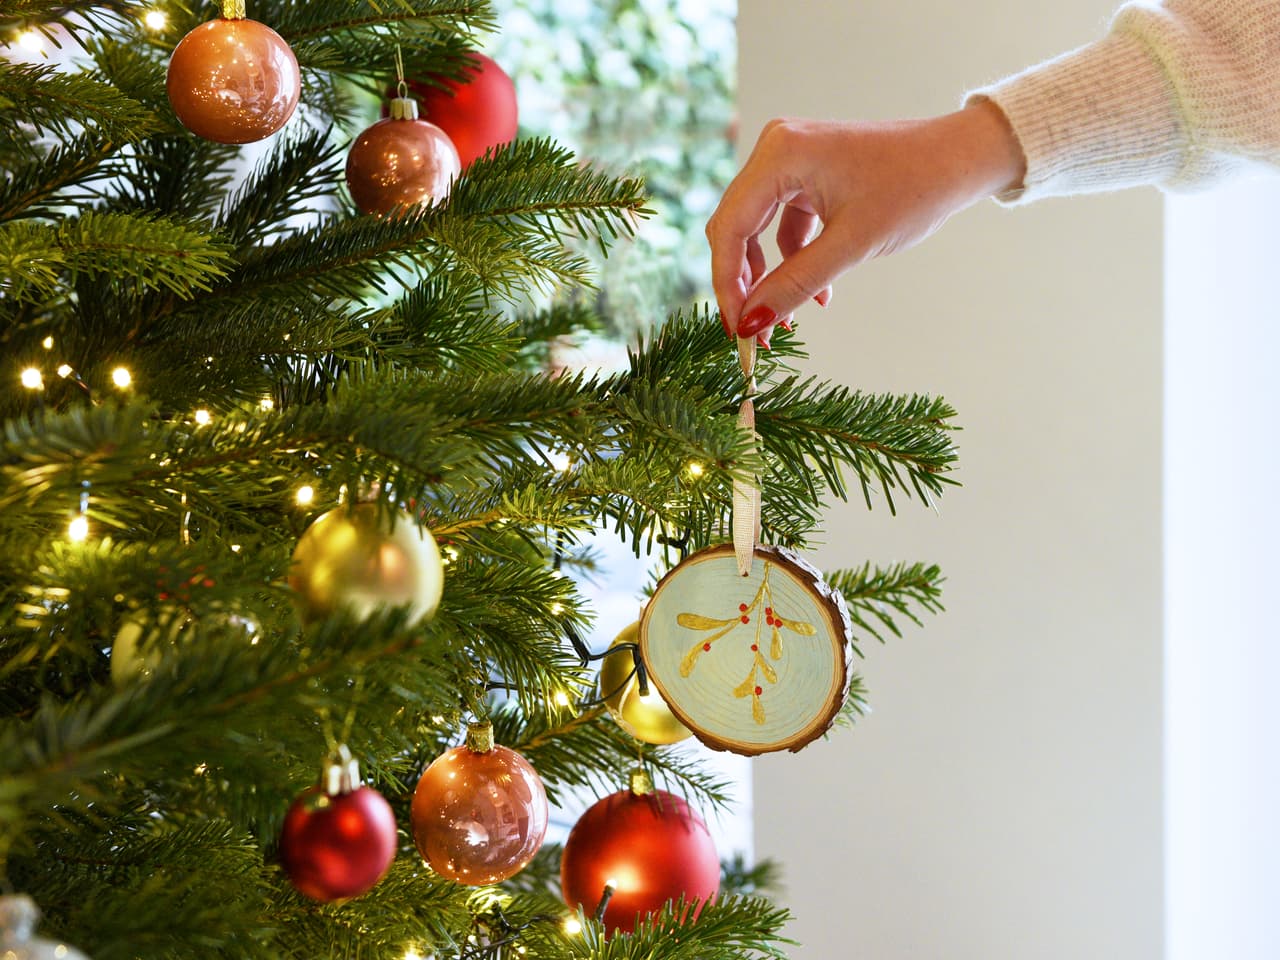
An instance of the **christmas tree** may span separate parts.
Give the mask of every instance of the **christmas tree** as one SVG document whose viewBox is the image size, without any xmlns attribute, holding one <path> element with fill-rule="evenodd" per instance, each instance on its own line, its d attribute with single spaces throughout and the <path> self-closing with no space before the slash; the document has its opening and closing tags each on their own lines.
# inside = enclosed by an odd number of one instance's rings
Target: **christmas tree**
<svg viewBox="0 0 1280 960">
<path fill-rule="evenodd" d="M 637 763 L 672 796 L 665 812 L 714 808 L 728 789 L 688 754 L 636 739 L 607 712 L 584 649 L 593 616 L 568 574 L 594 565 L 583 538 L 602 527 L 664 564 L 729 538 L 735 481 L 761 490 L 761 541 L 801 549 L 818 531 L 824 500 L 854 492 L 892 507 L 897 493 L 928 502 L 950 482 L 952 410 L 938 398 L 870 395 L 797 375 L 801 343 L 781 330 L 756 367 L 756 440 L 737 421 L 748 383 L 716 317 L 707 310 L 669 317 L 633 348 L 622 373 L 550 371 L 547 356 L 562 338 L 600 323 L 573 293 L 590 279 L 569 238 L 614 243 L 647 214 L 641 183 L 599 175 L 549 140 L 524 139 L 490 150 L 435 196 L 379 214 L 355 210 L 343 179 L 348 153 L 397 76 L 465 78 L 469 52 L 496 23 L 483 0 L 255 0 L 248 13 L 287 46 L 254 81 L 260 88 L 301 73 L 301 106 L 263 148 L 244 148 L 244 102 L 197 137 L 166 72 L 178 42 L 205 23 L 244 23 L 236 4 L 69 0 L 2 0 L 0 26 L 8 39 L 28 30 L 63 51 L 58 63 L 0 62 L 0 403 L 5 427 L 0 449 L 0 887 L 38 900 L 44 937 L 60 937 L 94 957 L 732 958 L 785 955 L 784 912 L 758 893 L 766 870 L 726 864 L 716 899 L 692 910 L 678 898 L 613 932 L 596 903 L 565 904 L 556 845 L 505 853 L 471 835 L 471 863 L 425 859 L 423 771 L 449 761 L 494 795 L 522 776 L 555 800 L 575 791 L 618 792 Z M 939 571 L 925 564 L 870 565 L 826 575 L 847 603 L 855 639 L 879 638 L 938 605 Z M 316 824 L 339 808 L 372 832 L 335 867 Z M 189 87 L 187 112 L 217 114 L 234 94 L 225 60 Z M 865 706 L 856 676 L 840 716 L 853 719 Z M 501 775 L 484 775 L 476 761 L 514 758 Z"/>
</svg>

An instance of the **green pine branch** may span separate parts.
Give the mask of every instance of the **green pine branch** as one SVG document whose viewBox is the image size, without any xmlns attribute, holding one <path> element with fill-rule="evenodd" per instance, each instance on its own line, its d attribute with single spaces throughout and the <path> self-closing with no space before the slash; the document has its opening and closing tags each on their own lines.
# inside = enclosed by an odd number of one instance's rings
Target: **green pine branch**
<svg viewBox="0 0 1280 960">
<path fill-rule="evenodd" d="M 67 137 L 74 137 L 82 127 L 90 127 L 103 139 L 116 143 L 136 142 L 157 129 L 157 122 L 151 110 L 110 83 L 82 73 L 62 73 L 52 66 L 0 63 L 0 117 L 0 134 L 11 138 L 17 124 L 28 124 L 38 129 Z"/>
</svg>

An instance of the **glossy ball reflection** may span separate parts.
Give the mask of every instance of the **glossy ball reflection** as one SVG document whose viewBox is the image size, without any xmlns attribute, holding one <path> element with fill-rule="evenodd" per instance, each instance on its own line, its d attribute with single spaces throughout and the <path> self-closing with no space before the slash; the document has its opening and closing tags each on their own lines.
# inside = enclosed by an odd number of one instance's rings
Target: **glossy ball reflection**
<svg viewBox="0 0 1280 960">
<path fill-rule="evenodd" d="M 170 60 L 166 84 L 169 100 L 181 124 L 198 136 L 218 143 L 241 144 L 262 140 L 281 129 L 296 110 L 300 92 L 300 74 L 297 60 L 287 43 L 271 28 L 254 20 L 218 18 L 202 24 L 186 35 L 175 49 Z"/>
<path fill-rule="evenodd" d="M 512 79 L 497 63 L 484 54 L 473 52 L 470 56 L 472 63 L 463 73 L 461 81 L 442 76 L 433 77 L 431 82 L 417 82 L 410 80 L 408 85 L 412 95 L 419 99 L 423 115 L 445 131 L 457 149 L 463 166 L 467 167 L 489 149 L 502 146 L 514 139 L 518 129 L 518 106 L 516 90 Z"/>
<path fill-rule="evenodd" d="M 423 206 L 442 200 L 448 195 L 453 179 L 459 174 L 461 167 L 457 151 L 447 135 L 437 126 L 424 120 L 388 118 L 377 122 L 361 133 L 350 149 L 346 169 L 346 178 L 354 203 L 366 214 L 385 214 L 400 206 Z"/>
<path fill-rule="evenodd" d="M 443 584 L 443 565 L 433 536 L 402 511 L 395 514 L 393 528 L 376 503 L 360 503 L 351 508 L 341 506 L 322 515 L 304 532 L 294 550 L 288 582 L 298 596 L 305 616 L 309 619 L 322 618 L 344 609 L 363 619 L 389 606 L 408 606 L 411 623 L 432 617 L 441 599 Z"/>
<path fill-rule="evenodd" d="M 387 871 L 396 854 L 397 836 L 394 815 L 387 801 L 374 789 L 362 786 L 350 792 L 329 795 L 318 788 L 310 788 L 295 800 L 286 814 L 280 838 L 280 856 L 282 867 L 296 889 L 315 900 L 327 902 L 359 896 L 373 887 Z"/>
<path fill-rule="evenodd" d="M 661 790 L 641 795 L 626 789 L 604 797 L 586 811 L 571 830 L 564 847 L 561 865 L 562 893 L 570 908 L 582 907 L 589 916 L 596 911 L 607 883 L 615 888 L 602 919 L 607 930 L 632 931 L 639 919 L 662 909 L 667 902 L 682 897 L 694 906 L 695 917 L 704 902 L 714 899 L 719 889 L 721 864 L 705 822 L 681 798 Z"/>
<path fill-rule="evenodd" d="M 610 713 L 623 729 L 642 742 L 658 745 L 672 744 L 690 737 L 691 733 L 672 712 L 654 685 L 649 685 L 647 694 L 642 695 L 638 679 L 634 671 L 635 665 L 634 659 L 621 651 L 613 652 L 602 660 L 599 678 L 599 688 Z M 637 642 L 639 623 L 633 623 L 621 631 L 611 645 L 611 650 L 624 644 Z"/>
<path fill-rule="evenodd" d="M 528 864 L 541 845 L 547 829 L 549 812 L 545 789 L 535 770 L 519 753 L 499 745 L 481 754 L 464 745 L 446 752 L 427 768 L 417 786 L 411 806 L 412 831 L 417 849 L 436 872 L 464 885 L 494 884 L 515 874 Z"/>
</svg>

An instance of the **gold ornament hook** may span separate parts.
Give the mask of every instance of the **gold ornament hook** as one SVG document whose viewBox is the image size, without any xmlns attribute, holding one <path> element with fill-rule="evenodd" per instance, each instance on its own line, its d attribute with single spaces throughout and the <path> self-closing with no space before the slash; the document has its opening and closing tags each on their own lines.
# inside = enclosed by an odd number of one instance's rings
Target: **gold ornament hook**
<svg viewBox="0 0 1280 960">
<path fill-rule="evenodd" d="M 235 20 L 246 19 L 247 15 L 246 6 L 246 0 L 221 0 L 221 15 L 223 19 Z"/>
</svg>

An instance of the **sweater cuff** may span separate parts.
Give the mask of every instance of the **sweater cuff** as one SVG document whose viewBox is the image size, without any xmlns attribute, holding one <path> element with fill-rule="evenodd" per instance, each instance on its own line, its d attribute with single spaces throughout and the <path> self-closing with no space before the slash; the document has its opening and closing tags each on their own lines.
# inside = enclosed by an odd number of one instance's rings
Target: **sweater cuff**
<svg viewBox="0 0 1280 960">
<path fill-rule="evenodd" d="M 1116 33 L 1098 42 L 1069 53 L 966 96 L 966 104 L 989 98 L 1004 112 L 1024 152 L 1028 170 L 1022 184 L 1000 193 L 995 199 L 1006 204 L 1023 204 L 1045 197 L 1123 188 L 1141 183 L 1164 182 L 1174 177 L 1184 162 L 1184 135 L 1173 105 L 1174 90 L 1169 79 L 1142 40 L 1132 34 Z"/>
</svg>

